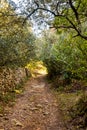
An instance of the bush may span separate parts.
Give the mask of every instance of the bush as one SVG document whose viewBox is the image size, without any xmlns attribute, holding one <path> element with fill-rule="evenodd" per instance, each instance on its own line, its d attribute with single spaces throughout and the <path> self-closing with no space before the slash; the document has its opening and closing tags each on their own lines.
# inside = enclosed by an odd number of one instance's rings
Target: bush
<svg viewBox="0 0 87 130">
<path fill-rule="evenodd" d="M 82 80 L 86 79 L 87 75 L 87 52 L 87 41 L 78 38 L 72 39 L 71 40 L 71 36 L 68 34 L 63 33 L 59 36 L 55 34 L 52 34 L 46 35 L 46 37 L 43 41 L 42 52 L 41 56 L 44 63 L 47 68 L 49 75 L 50 78 L 53 78 L 59 75 L 60 76 L 61 76 L 63 80 L 66 80 L 71 81 L 73 79 Z M 53 37 L 54 40 L 52 40 Z M 55 35 L 55 38 L 54 36 Z M 50 39 L 51 38 L 51 41 Z"/>
</svg>

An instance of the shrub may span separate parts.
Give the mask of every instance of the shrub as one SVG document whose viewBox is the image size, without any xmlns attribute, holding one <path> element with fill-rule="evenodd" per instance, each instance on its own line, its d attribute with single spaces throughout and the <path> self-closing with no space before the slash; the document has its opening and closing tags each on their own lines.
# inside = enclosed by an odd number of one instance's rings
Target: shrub
<svg viewBox="0 0 87 130">
<path fill-rule="evenodd" d="M 87 75 L 87 57 L 86 51 L 87 53 L 87 42 L 84 40 L 78 38 L 72 39 L 71 40 L 71 36 L 68 34 L 63 33 L 59 36 L 54 34 L 46 35 L 46 39 L 45 37 L 43 41 L 42 52 L 41 57 L 44 63 L 48 70 L 49 76 L 51 78 L 52 78 L 59 75 L 60 77 L 61 75 L 62 79 L 70 81 L 73 79 L 82 80 L 86 79 Z M 53 38 L 53 39 L 55 38 L 55 40 L 49 40 Z M 55 35 L 55 37 L 53 36 Z"/>
</svg>

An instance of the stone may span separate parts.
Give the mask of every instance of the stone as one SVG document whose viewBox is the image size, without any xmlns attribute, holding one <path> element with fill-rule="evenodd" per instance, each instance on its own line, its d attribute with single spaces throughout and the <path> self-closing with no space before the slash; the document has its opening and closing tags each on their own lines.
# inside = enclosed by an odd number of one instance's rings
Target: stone
<svg viewBox="0 0 87 130">
<path fill-rule="evenodd" d="M 0 117 L 3 117 L 3 114 L 0 114 Z"/>
<path fill-rule="evenodd" d="M 16 127 L 17 126 L 23 127 L 23 124 L 21 122 L 16 119 L 12 119 L 12 121 Z"/>
</svg>

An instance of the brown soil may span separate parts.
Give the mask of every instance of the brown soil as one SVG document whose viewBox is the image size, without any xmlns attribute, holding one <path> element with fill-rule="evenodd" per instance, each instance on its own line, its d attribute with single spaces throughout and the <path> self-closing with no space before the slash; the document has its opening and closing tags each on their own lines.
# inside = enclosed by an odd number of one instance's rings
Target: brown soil
<svg viewBox="0 0 87 130">
<path fill-rule="evenodd" d="M 25 85 L 25 90 L 22 95 L 19 96 L 16 100 L 16 102 L 14 106 L 10 108 L 6 108 L 8 109 L 8 112 L 2 116 L 0 118 L 0 130 L 66 130 L 64 126 L 64 123 L 62 119 L 61 112 L 60 112 L 58 103 L 54 96 L 51 92 L 49 88 L 49 85 L 46 80 L 44 76 L 40 76 L 36 78 L 31 78 Z"/>
</svg>

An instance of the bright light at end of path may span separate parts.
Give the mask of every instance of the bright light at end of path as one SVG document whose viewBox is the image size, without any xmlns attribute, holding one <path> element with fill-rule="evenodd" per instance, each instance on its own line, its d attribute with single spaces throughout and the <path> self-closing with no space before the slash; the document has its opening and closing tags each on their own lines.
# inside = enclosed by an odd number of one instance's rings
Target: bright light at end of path
<svg viewBox="0 0 87 130">
<path fill-rule="evenodd" d="M 37 77 L 42 75 L 46 75 L 47 73 L 47 68 L 44 66 L 42 61 L 37 61 L 39 62 L 35 61 L 37 62 L 33 61 L 32 61 L 25 67 L 28 68 L 30 70 L 31 74 L 33 77 Z"/>
<path fill-rule="evenodd" d="M 38 64 L 38 73 L 43 74 L 41 75 L 46 75 L 47 73 L 47 71 L 46 66 L 45 68 L 42 64 Z"/>
</svg>

